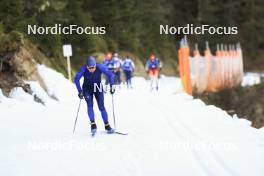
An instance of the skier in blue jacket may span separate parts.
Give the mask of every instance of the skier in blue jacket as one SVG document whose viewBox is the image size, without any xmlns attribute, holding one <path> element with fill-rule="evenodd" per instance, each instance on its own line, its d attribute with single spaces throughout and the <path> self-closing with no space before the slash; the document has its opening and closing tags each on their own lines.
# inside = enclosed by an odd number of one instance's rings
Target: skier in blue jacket
<svg viewBox="0 0 264 176">
<path fill-rule="evenodd" d="M 118 53 L 114 53 L 112 60 L 113 60 L 114 64 L 114 72 L 116 83 L 116 85 L 120 85 L 121 83 L 121 68 L 122 64 L 121 60 L 118 56 Z"/>
<path fill-rule="evenodd" d="M 154 83 L 156 86 L 156 90 L 158 90 L 158 79 L 159 71 L 160 71 L 162 66 L 161 63 L 160 63 L 158 58 L 153 54 L 151 54 L 149 59 L 147 61 L 145 66 L 145 70 L 147 71 L 150 78 L 151 85 L 150 86 L 152 91 L 154 88 Z"/>
<path fill-rule="evenodd" d="M 105 55 L 105 59 L 104 59 L 103 63 L 110 71 L 114 72 L 114 68 L 115 64 L 113 59 L 112 58 L 112 53 L 108 52 L 110 53 L 108 53 Z"/>
<path fill-rule="evenodd" d="M 93 102 L 93 98 L 94 96 L 96 100 L 104 122 L 107 133 L 113 133 L 114 131 L 109 124 L 108 119 L 108 115 L 104 105 L 104 91 L 97 88 L 101 86 L 101 76 L 103 72 L 108 78 L 110 82 L 110 94 L 114 94 L 115 91 L 113 87 L 114 81 L 114 74 L 106 67 L 102 64 L 97 64 L 95 59 L 93 56 L 89 56 L 87 59 L 86 65 L 82 66 L 77 73 L 74 81 L 76 86 L 79 93 L 78 95 L 80 99 L 84 98 L 87 104 L 87 108 L 88 114 L 91 124 L 91 131 L 93 134 L 95 133 L 97 128 L 94 117 Z M 80 85 L 80 80 L 83 76 L 84 80 L 82 87 Z"/>
<path fill-rule="evenodd" d="M 123 62 L 122 67 L 126 80 L 127 88 L 132 88 L 131 77 L 132 79 L 132 73 L 133 73 L 135 68 L 134 63 L 130 57 L 128 56 L 127 55 Z"/>
<path fill-rule="evenodd" d="M 105 65 L 108 69 L 110 71 L 114 74 L 115 63 L 113 59 L 112 58 L 112 53 L 108 52 L 110 53 L 107 53 L 104 62 L 103 60 L 103 65 Z M 107 77 L 106 80 L 105 84 L 108 85 L 109 84 L 109 80 Z"/>
</svg>

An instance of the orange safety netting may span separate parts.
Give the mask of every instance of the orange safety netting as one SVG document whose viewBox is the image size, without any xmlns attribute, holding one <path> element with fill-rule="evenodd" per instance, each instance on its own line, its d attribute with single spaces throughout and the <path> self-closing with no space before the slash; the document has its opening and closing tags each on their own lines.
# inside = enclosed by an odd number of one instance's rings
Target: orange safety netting
<svg viewBox="0 0 264 176">
<path fill-rule="evenodd" d="M 180 75 L 182 82 L 183 88 L 188 94 L 192 95 L 192 89 L 195 89 L 199 93 L 206 92 L 215 92 L 224 88 L 233 87 L 240 84 L 242 80 L 243 76 L 243 66 L 242 51 L 239 44 L 236 45 L 236 47 L 231 44 L 227 50 L 227 46 L 221 45 L 221 48 L 217 45 L 217 50 L 215 56 L 211 52 L 208 43 L 206 45 L 206 49 L 204 52 L 204 56 L 201 55 L 198 49 L 197 44 L 193 53 L 193 57 L 190 56 L 190 50 L 186 40 L 181 41 L 181 46 L 178 52 L 179 60 Z"/>
<path fill-rule="evenodd" d="M 179 58 L 179 65 L 180 75 L 182 82 L 183 87 L 186 92 L 191 95 L 192 95 L 192 88 L 190 76 L 190 70 L 189 55 L 190 51 L 188 46 L 187 43 L 182 42 L 181 45 L 181 46 L 178 52 Z"/>
</svg>

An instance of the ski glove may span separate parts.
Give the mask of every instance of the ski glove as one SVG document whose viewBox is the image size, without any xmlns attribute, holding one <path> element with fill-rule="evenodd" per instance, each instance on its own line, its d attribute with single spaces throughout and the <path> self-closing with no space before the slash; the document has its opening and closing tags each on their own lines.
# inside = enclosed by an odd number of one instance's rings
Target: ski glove
<svg viewBox="0 0 264 176">
<path fill-rule="evenodd" d="M 84 96 L 82 92 L 81 90 L 78 94 L 78 96 L 81 100 L 82 98 L 83 100 Z"/>
</svg>

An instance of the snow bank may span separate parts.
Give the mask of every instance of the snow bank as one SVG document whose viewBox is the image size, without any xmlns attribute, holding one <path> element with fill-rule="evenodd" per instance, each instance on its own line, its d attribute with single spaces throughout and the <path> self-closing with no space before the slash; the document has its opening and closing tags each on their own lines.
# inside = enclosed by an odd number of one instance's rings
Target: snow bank
<svg viewBox="0 0 264 176">
<path fill-rule="evenodd" d="M 4 98 L 4 96 L 1 89 L 0 90 L 0 103 Z"/>
<path fill-rule="evenodd" d="M 261 74 L 257 73 L 245 73 L 245 74 L 242 81 L 241 85 L 244 86 L 252 86 L 256 84 L 259 84 L 261 81 Z"/>
<path fill-rule="evenodd" d="M 17 88 L 13 88 L 10 93 L 9 95 L 11 99 L 12 98 L 16 100 L 18 100 L 22 102 L 34 101 L 34 97 L 31 95 L 27 93 L 20 87 L 15 87 Z"/>
<path fill-rule="evenodd" d="M 44 65 L 38 65 L 38 70 L 44 82 L 47 87 L 48 94 L 53 97 L 55 97 L 59 100 L 62 101 L 72 101 L 72 97 L 76 96 L 77 92 L 75 86 L 60 73 L 49 68 Z"/>
<path fill-rule="evenodd" d="M 46 92 L 40 85 L 37 81 L 26 81 L 27 84 L 29 84 L 34 95 L 35 95 L 41 99 L 45 104 L 47 103 L 51 100 L 49 96 Z"/>
<path fill-rule="evenodd" d="M 233 116 L 233 120 L 237 122 L 238 124 L 247 126 L 251 126 L 252 124 L 252 122 L 246 119 L 238 118 L 236 114 L 234 115 Z"/>
</svg>

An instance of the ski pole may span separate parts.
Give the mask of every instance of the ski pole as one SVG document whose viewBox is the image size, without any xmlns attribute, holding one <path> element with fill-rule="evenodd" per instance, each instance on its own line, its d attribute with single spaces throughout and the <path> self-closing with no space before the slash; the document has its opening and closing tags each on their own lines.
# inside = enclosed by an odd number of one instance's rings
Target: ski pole
<svg viewBox="0 0 264 176">
<path fill-rule="evenodd" d="M 74 134 L 77 121 L 79 112 L 82 99 L 80 99 L 78 108 L 76 117 L 73 130 L 73 134 Z"/>
<path fill-rule="evenodd" d="M 116 123 L 115 118 L 114 105 L 114 97 L 112 93 L 112 110 L 113 114 L 114 126 L 115 130 L 116 128 Z"/>
</svg>

